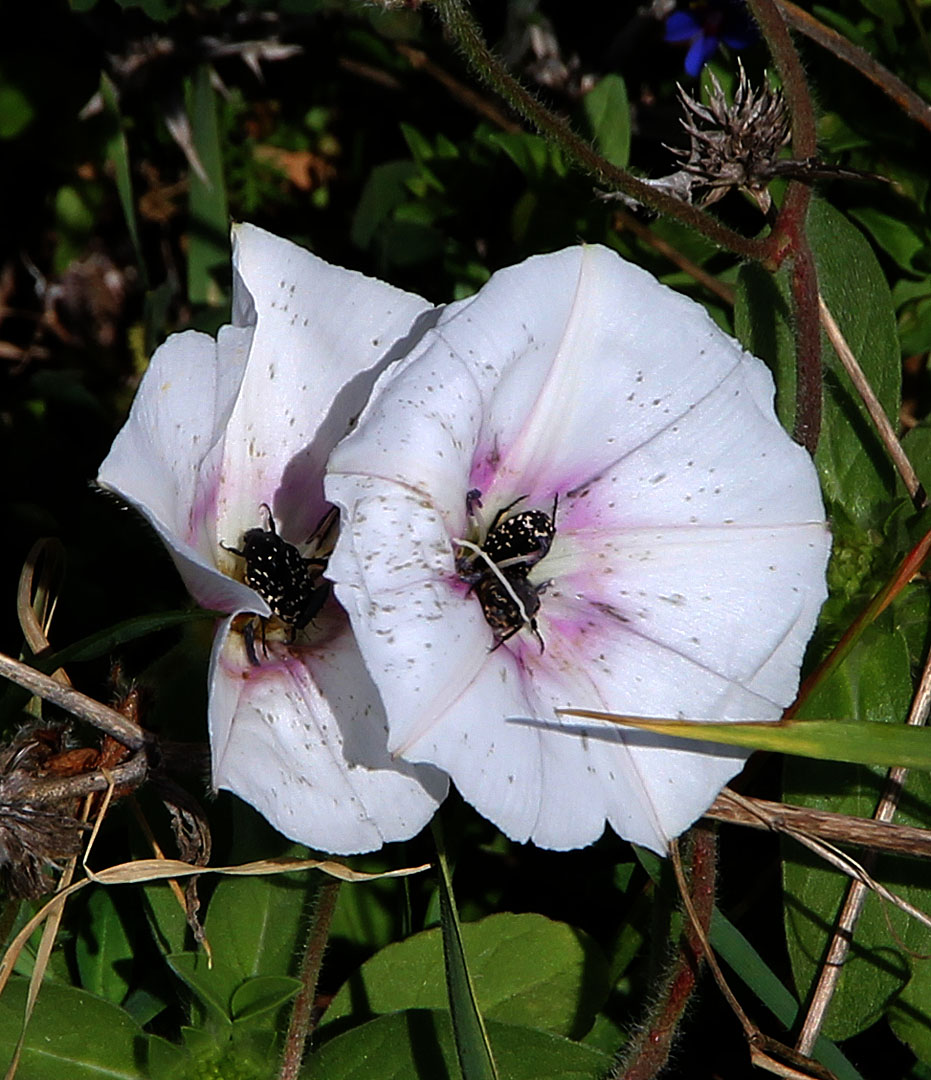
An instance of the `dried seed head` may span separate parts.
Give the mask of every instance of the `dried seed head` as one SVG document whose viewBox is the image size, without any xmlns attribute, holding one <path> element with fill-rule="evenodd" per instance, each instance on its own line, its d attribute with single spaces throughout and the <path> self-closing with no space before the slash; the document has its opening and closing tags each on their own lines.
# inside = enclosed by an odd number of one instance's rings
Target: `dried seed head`
<svg viewBox="0 0 931 1080">
<path fill-rule="evenodd" d="M 702 105 L 679 87 L 680 98 L 685 112 L 682 124 L 690 139 L 689 151 L 672 149 L 682 160 L 681 169 L 692 177 L 695 188 L 707 189 L 697 201 L 706 206 L 716 201 L 732 188 L 745 188 L 766 210 L 770 200 L 765 189 L 776 173 L 776 162 L 790 135 L 790 121 L 782 93 L 767 85 L 757 91 L 751 87 L 741 64 L 740 75 L 733 103 L 729 104 L 717 79 L 711 74 L 712 88 L 707 105 Z"/>
</svg>

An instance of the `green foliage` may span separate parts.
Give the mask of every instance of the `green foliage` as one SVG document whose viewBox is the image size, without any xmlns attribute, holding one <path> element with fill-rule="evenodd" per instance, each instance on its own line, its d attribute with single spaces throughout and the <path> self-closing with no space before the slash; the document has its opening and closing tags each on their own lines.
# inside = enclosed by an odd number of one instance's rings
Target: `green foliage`
<svg viewBox="0 0 931 1080">
<path fill-rule="evenodd" d="M 453 1080 L 458 1074 L 452 1026 L 446 1011 L 410 1010 L 381 1017 L 330 1041 L 313 1056 L 302 1073 L 302 1080 L 369 1080 L 382 1079 Z M 489 1021 L 488 1032 L 501 1080 L 598 1080 L 612 1064 L 611 1055 L 542 1031 Z"/>
<path fill-rule="evenodd" d="M 557 141 L 522 126 L 448 41 L 429 4 L 388 9 L 351 0 L 70 0 L 69 5 L 13 5 L 4 32 L 15 45 L 0 63 L 0 204 L 5 212 L 0 270 L 0 447 L 6 467 L 2 509 L 5 576 L 2 653 L 24 653 L 14 606 L 17 573 L 37 537 L 60 536 L 70 561 L 46 651 L 35 664 L 48 674 L 62 666 L 83 691 L 111 701 L 110 661 L 142 688 L 143 724 L 166 742 L 206 743 L 206 673 L 214 616 L 191 610 L 170 561 L 140 521 L 89 486 L 154 348 L 172 331 L 227 322 L 230 220 L 252 220 L 332 259 L 444 303 L 474 293 L 498 267 L 579 241 L 606 243 L 701 303 L 772 368 L 779 416 L 790 431 L 795 417 L 795 324 L 787 275 L 735 257 L 684 224 L 600 199 Z M 342 886 L 318 992 L 323 1014 L 301 1074 L 307 1080 L 472 1077 L 493 1066 L 502 1080 L 605 1077 L 628 1033 L 639 1027 L 676 938 L 675 891 L 660 859 L 634 856 L 611 835 L 581 853 L 547 853 L 510 843 L 452 796 L 444 810 L 458 897 L 430 875 Z M 166 883 L 87 890 L 69 903 L 26 1036 L 19 1079 L 260 1080 L 276 1075 L 318 880 L 313 875 L 201 880 L 202 916 L 213 959 L 195 945 L 183 911 Z M 870 83 L 809 42 L 802 59 L 816 99 L 819 155 L 893 182 L 822 182 L 803 229 L 817 262 L 821 291 L 893 424 L 906 420 L 905 451 L 931 491 L 931 237 L 927 134 Z M 611 164 L 656 177 L 676 168 L 664 144 L 684 145 L 674 118 L 682 55 L 642 6 L 478 5 L 487 37 L 523 80 Z M 713 944 L 769 1034 L 798 1026 L 847 883 L 809 851 L 724 828 Z M 826 337 L 824 415 L 817 461 L 834 537 L 828 600 L 807 660 L 812 672 L 930 525 L 906 494 Z M 931 966 L 928 930 L 870 896 L 814 1055 L 838 1077 L 931 1077 Z M 931 601 L 924 576 L 911 582 L 805 701 L 800 717 L 901 727 L 931 643 Z M 929 6 L 896 0 L 842 0 L 810 9 L 929 99 Z M 789 757 L 783 769 L 763 759 L 744 787 L 821 810 L 871 816 L 884 775 L 876 768 Z M 740 1076 L 746 1065 L 726 1006 L 706 982 L 667 1075 Z M 263 857 L 277 844 L 232 797 L 207 794 L 204 759 L 193 752 L 176 778 L 205 804 L 217 863 Z M 34 933 L 0 999 L 0 1054 L 9 1062 L 19 1037 L 40 935 Z M 95 847 L 94 866 L 147 853 L 126 800 L 115 798 Z M 926 913 L 931 907 L 924 862 L 884 854 L 869 861 L 873 876 Z M 929 772 L 910 773 L 895 821 L 931 828 Z M 376 871 L 436 859 L 422 837 L 352 863 Z M 767 224 L 747 201 L 731 194 L 710 211 L 748 236 L 766 236 Z M 163 848 L 174 851 L 166 815 L 153 789 L 138 804 Z M 0 916 L 9 941 L 39 906 L 9 898 Z M 4 691 L 0 717 L 10 733 L 22 724 L 26 694 Z M 768 63 L 762 42 L 742 53 L 755 84 Z M 713 65 L 728 91 L 737 81 L 733 51 Z"/>
<path fill-rule="evenodd" d="M 463 926 L 463 943 L 481 1012 L 488 1019 L 538 1028 L 577 1040 L 586 1034 L 608 994 L 607 962 L 596 945 L 578 930 L 535 914 L 500 914 Z M 383 949 L 364 964 L 339 991 L 327 1011 L 322 1036 L 332 1023 L 337 1031 L 346 1025 L 339 1023 L 357 1010 L 356 1002 L 365 1001 L 371 1017 L 405 1009 L 444 1007 L 446 998 L 440 930 L 428 930 Z"/>
</svg>

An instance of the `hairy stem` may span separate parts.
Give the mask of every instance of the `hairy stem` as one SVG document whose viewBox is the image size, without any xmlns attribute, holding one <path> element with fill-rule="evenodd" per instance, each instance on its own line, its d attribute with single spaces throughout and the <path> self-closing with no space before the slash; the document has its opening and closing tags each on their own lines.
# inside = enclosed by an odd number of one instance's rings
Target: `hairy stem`
<svg viewBox="0 0 931 1080">
<path fill-rule="evenodd" d="M 307 1039 L 311 1031 L 311 1016 L 316 993 L 316 988 L 330 927 L 337 903 L 341 882 L 326 877 L 319 885 L 315 899 L 300 974 L 301 988 L 294 1001 L 279 1073 L 279 1080 L 294 1080 L 298 1077 Z"/>
<path fill-rule="evenodd" d="M 623 192 L 650 208 L 673 217 L 696 230 L 717 245 L 742 257 L 758 261 L 766 257 L 767 249 L 763 241 L 748 238 L 722 224 L 709 214 L 640 181 L 627 171 L 614 166 L 594 151 L 590 145 L 576 134 L 565 120 L 550 111 L 513 77 L 485 43 L 482 33 L 463 0 L 433 0 L 441 19 L 479 76 L 525 120 L 555 141 L 575 166 L 587 173 L 598 183 Z"/>
<path fill-rule="evenodd" d="M 652 1005 L 637 1032 L 625 1048 L 622 1059 L 605 1080 L 652 1080 L 666 1065 L 679 1025 L 698 980 L 703 952 L 701 940 L 691 922 L 687 921 L 674 956 L 663 974 Z M 691 831 L 687 865 L 692 905 L 707 936 L 714 904 L 717 847 L 715 831 L 705 826 L 697 826 Z"/>
<path fill-rule="evenodd" d="M 819 442 L 822 414 L 822 384 L 821 339 L 818 280 L 813 256 L 807 243 L 803 243 L 795 253 L 791 270 L 791 284 L 795 321 L 796 363 L 796 408 L 793 438 L 813 455 Z"/>
</svg>

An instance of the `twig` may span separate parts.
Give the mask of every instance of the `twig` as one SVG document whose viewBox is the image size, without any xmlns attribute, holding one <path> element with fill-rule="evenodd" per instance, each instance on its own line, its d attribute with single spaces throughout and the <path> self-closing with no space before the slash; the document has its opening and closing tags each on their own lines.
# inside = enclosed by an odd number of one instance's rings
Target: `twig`
<svg viewBox="0 0 931 1080">
<path fill-rule="evenodd" d="M 702 285 L 728 305 L 733 305 L 735 301 L 736 291 L 730 284 L 720 281 L 682 253 L 666 240 L 656 234 L 651 228 L 623 209 L 615 209 L 612 223 L 617 231 L 628 230 Z"/>
<path fill-rule="evenodd" d="M 132 750 L 139 750 L 146 746 L 147 739 L 137 726 L 117 711 L 67 686 L 0 652 L 0 675 L 47 701 L 92 724 Z"/>
<path fill-rule="evenodd" d="M 861 880 L 851 883 L 830 944 L 797 1041 L 798 1051 L 808 1053 L 817 1039 L 851 945 L 855 928 L 866 897 L 867 884 Z M 894 768 L 889 771 L 874 817 L 878 821 L 890 821 L 894 814 L 909 770 L 902 768 Z M 907 724 L 920 726 L 926 723 L 931 707 L 931 654 L 926 661 L 920 684 L 907 720 Z"/>
<path fill-rule="evenodd" d="M 926 501 L 926 495 L 917 475 L 904 451 L 884 410 L 826 303 L 820 293 L 818 298 L 820 321 L 840 361 L 855 387 L 886 449 L 901 477 L 916 507 L 922 507 Z"/>
<path fill-rule="evenodd" d="M 915 857 L 931 857 L 931 830 L 874 819 L 867 819 L 739 795 L 726 787 L 704 815 L 715 820 L 783 833 L 791 830 L 808 834 L 830 841 Z"/>
<path fill-rule="evenodd" d="M 507 116 L 490 101 L 465 84 L 458 80 L 429 58 L 426 53 L 403 43 L 396 43 L 395 48 L 411 65 L 414 69 L 423 71 L 442 85 L 457 100 L 471 110 L 484 117 L 506 132 L 513 133 L 521 131 L 521 126 Z"/>
<path fill-rule="evenodd" d="M 870 54 L 815 18 L 809 13 L 788 0 L 776 0 L 789 25 L 851 66 L 872 82 L 912 119 L 931 132 L 931 106 L 900 79 L 873 58 Z"/>
</svg>

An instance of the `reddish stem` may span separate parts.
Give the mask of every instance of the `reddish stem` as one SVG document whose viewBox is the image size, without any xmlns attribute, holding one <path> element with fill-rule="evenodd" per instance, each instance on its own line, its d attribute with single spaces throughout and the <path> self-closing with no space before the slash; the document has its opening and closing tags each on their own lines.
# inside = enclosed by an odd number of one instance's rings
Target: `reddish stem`
<svg viewBox="0 0 931 1080">
<path fill-rule="evenodd" d="M 822 414 L 822 377 L 818 279 L 813 256 L 807 242 L 800 242 L 792 261 L 791 282 L 795 321 L 796 361 L 796 408 L 793 438 L 814 455 L 819 440 Z"/>
<path fill-rule="evenodd" d="M 702 942 L 689 919 L 686 924 L 674 959 L 663 975 L 648 1015 L 624 1050 L 622 1059 L 605 1080 L 652 1080 L 665 1066 L 680 1023 L 696 986 L 703 954 Z M 714 903 L 717 862 L 716 832 L 705 826 L 695 826 L 689 834 L 690 844 L 687 861 L 692 905 L 707 937 Z"/>
</svg>

